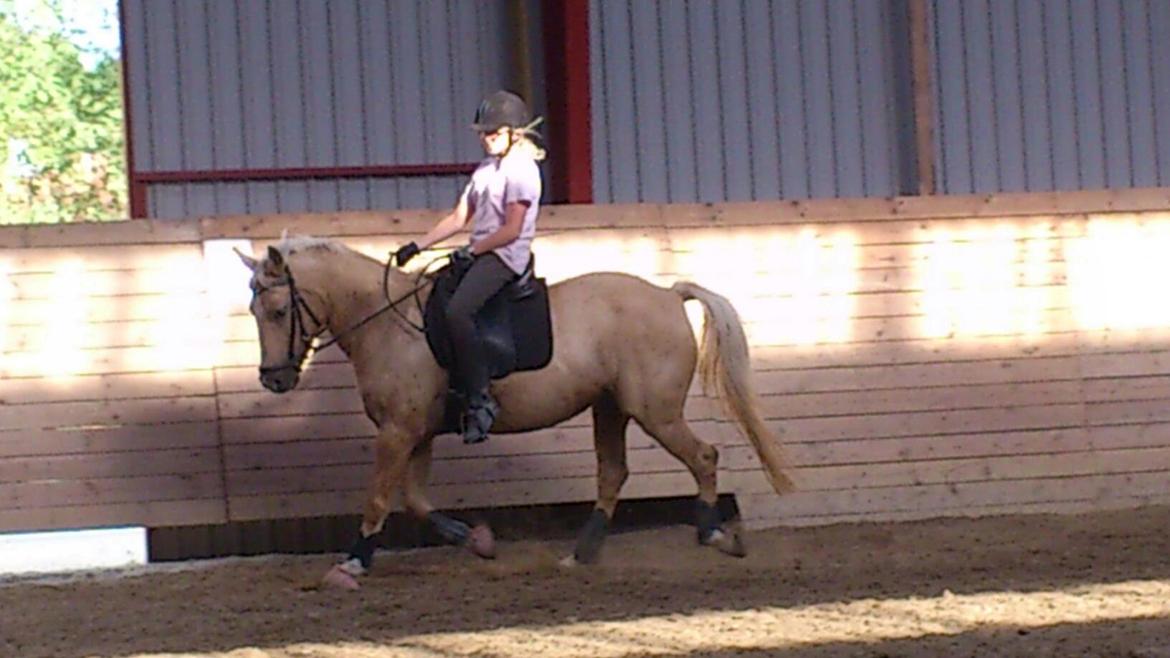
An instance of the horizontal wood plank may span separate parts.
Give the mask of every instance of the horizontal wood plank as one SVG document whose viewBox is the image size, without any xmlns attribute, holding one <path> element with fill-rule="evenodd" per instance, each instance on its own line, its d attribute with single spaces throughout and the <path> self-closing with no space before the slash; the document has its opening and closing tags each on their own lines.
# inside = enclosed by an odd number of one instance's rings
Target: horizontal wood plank
<svg viewBox="0 0 1170 658">
<path fill-rule="evenodd" d="M 86 375 L 78 376 L 10 378 L 0 379 L 0 404 L 19 404 L 145 398 L 208 396 L 216 394 L 211 370 L 176 370 L 166 372 Z"/>
<path fill-rule="evenodd" d="M 100 455 L 131 451 L 162 450 L 216 446 L 219 442 L 218 423 L 213 420 L 149 425 L 114 425 L 79 427 L 52 430 L 32 429 L 0 432 L 0 459 L 24 457 L 82 454 Z"/>
<path fill-rule="evenodd" d="M 206 283 L 199 268 L 188 265 L 188 269 L 173 267 L 146 269 L 101 271 L 86 271 L 74 281 L 70 281 L 69 270 L 8 275 L 9 300 L 55 300 L 65 297 L 93 299 L 101 299 L 107 303 L 117 303 L 118 298 L 137 295 L 157 295 L 204 290 Z"/>
<path fill-rule="evenodd" d="M 77 505 L 83 503 L 90 505 L 166 501 L 180 501 L 222 499 L 224 494 L 223 483 L 220 473 L 214 470 L 209 472 L 166 475 L 12 482 L 0 487 L 0 509 L 34 509 Z"/>
<path fill-rule="evenodd" d="M 0 416 L 0 430 L 106 427 L 118 427 L 130 425 L 153 425 L 197 421 L 216 421 L 216 400 L 211 397 L 173 398 L 95 401 L 81 402 L 60 402 L 20 405 L 6 405 L 4 411 Z"/>
<path fill-rule="evenodd" d="M 17 248 L 0 248 L 0 262 L 3 266 L 0 270 L 8 274 L 33 273 L 60 273 L 139 270 L 198 271 L 203 263 L 200 244 L 196 242 L 192 244 L 87 244 L 84 249 L 43 247 Z M 0 227 L 1 235 L 9 227 Z"/>
<path fill-rule="evenodd" d="M 194 500 L 131 502 L 127 503 L 89 502 L 84 499 L 73 504 L 50 507 L 28 508 L 12 508 L 0 507 L 0 528 L 14 532 L 119 526 L 135 526 L 158 527 L 181 525 L 200 525 L 226 523 L 228 518 L 223 498 L 208 498 Z"/>
<path fill-rule="evenodd" d="M 1138 508 L 1153 505 L 1170 505 L 1170 495 L 1119 495 L 1103 498 L 997 504 L 987 505 L 967 505 L 955 508 L 944 508 L 938 509 L 923 507 L 908 510 L 800 516 L 786 514 L 773 506 L 769 495 L 759 495 L 743 496 L 738 499 L 741 511 L 750 510 L 742 519 L 745 527 L 751 529 L 769 528 L 777 526 L 796 527 L 846 523 L 904 522 L 938 518 L 970 518 L 1009 515 L 1061 514 L 1065 515 Z M 761 515 L 753 515 L 751 511 L 757 511 Z"/>
<path fill-rule="evenodd" d="M 40 248 L 58 246 L 91 247 L 95 245 L 165 244 L 179 242 L 198 242 L 201 238 L 199 224 L 190 220 L 133 220 L 129 221 L 63 223 L 50 225 L 16 225 L 0 227 L 0 248 Z"/>
<path fill-rule="evenodd" d="M 41 455 L 19 458 L 6 458 L 0 461 L 0 484 L 54 480 L 84 480 L 94 478 L 101 479 L 155 475 L 172 475 L 217 472 L 220 466 L 220 454 L 214 447 L 175 450 L 154 449 L 100 454 L 80 453 L 56 456 Z"/>
<path fill-rule="evenodd" d="M 757 392 L 763 395 L 889 389 L 923 386 L 933 387 L 1036 382 L 1057 382 L 1079 380 L 1081 373 L 1079 358 L 1070 355 L 1028 358 L 941 361 L 932 363 L 918 363 L 871 365 L 861 365 L 850 367 L 808 367 L 784 370 L 757 371 L 754 377 Z"/>
<path fill-rule="evenodd" d="M 163 325 L 180 321 L 198 320 L 203 331 L 214 322 L 209 317 L 206 296 L 201 290 L 190 290 L 170 293 L 130 295 L 109 299 L 96 298 L 92 299 L 77 295 L 66 294 L 46 299 L 14 300 L 7 303 L 4 312 L 8 324 L 15 327 L 40 326 L 51 328 L 63 325 L 71 331 L 77 325 L 142 321 L 152 321 Z"/>
<path fill-rule="evenodd" d="M 1049 454 L 1015 455 L 969 458 L 842 465 L 808 466 L 797 468 L 793 473 L 799 490 L 803 492 L 848 490 L 890 487 L 1034 479 L 1038 481 L 1048 478 L 1089 475 L 1170 472 L 1170 448 L 1157 447 L 1106 451 L 1090 450 Z M 732 473 L 741 470 L 753 472 L 760 471 L 754 460 L 743 460 L 740 451 L 729 451 L 731 458 L 739 463 L 728 464 Z M 755 477 L 754 487 L 741 484 L 744 493 L 767 493 L 772 488 Z"/>
<path fill-rule="evenodd" d="M 774 511 L 770 515 L 823 516 L 827 519 L 840 514 L 880 514 L 934 510 L 959 509 L 969 506 L 994 506 L 1074 500 L 1106 500 L 1117 497 L 1165 496 L 1166 472 L 1099 474 L 1022 480 L 989 480 L 977 482 L 818 491 L 801 491 L 781 497 L 767 493 L 759 494 L 762 498 L 748 502 L 757 506 L 754 516 L 769 516 L 758 506 L 769 505 Z"/>
</svg>

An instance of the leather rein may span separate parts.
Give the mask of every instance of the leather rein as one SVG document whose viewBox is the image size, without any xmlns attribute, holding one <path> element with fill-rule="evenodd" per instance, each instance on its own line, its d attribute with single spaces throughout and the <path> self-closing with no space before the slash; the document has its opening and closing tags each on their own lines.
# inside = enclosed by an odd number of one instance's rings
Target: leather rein
<svg viewBox="0 0 1170 658">
<path fill-rule="evenodd" d="M 434 282 L 428 277 L 426 282 L 418 283 L 425 275 L 425 270 L 420 273 L 414 288 L 396 299 L 391 300 L 389 293 L 389 274 L 391 265 L 387 262 L 382 279 L 383 296 L 388 300 L 383 306 L 340 332 L 336 333 L 328 340 L 314 347 L 313 342 L 328 329 L 318 318 L 297 286 L 291 271 L 286 263 L 283 270 L 284 280 L 265 286 L 260 285 L 254 279 L 251 286 L 254 298 L 270 289 L 287 286 L 290 293 L 291 309 L 286 363 L 279 366 L 260 366 L 260 374 L 272 374 L 291 369 L 299 373 L 303 362 L 310 351 L 319 351 L 336 343 L 341 339 L 387 311 L 393 310 L 412 328 L 421 333 L 425 331 L 423 327 L 409 319 L 398 306 L 404 301 L 413 297 L 421 310 L 422 304 L 419 292 Z M 305 344 L 311 346 L 299 360 L 295 360 L 294 339 L 299 336 Z M 304 320 L 304 314 L 308 316 L 317 328 L 315 334 L 309 331 Z"/>
</svg>

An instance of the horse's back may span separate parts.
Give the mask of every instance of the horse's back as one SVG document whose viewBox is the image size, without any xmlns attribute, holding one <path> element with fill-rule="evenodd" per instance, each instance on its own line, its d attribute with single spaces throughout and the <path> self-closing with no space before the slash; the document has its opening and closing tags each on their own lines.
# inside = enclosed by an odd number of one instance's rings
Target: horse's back
<svg viewBox="0 0 1170 658">
<path fill-rule="evenodd" d="M 498 420 L 503 431 L 525 430 L 554 423 L 577 414 L 607 392 L 615 396 L 622 408 L 640 417 L 638 412 L 658 405 L 680 410 L 696 365 L 697 351 L 693 333 L 679 294 L 627 273 L 600 272 L 583 275 L 548 286 L 553 333 L 553 353 L 551 363 L 541 370 L 516 373 L 502 380 L 494 390 L 506 412 Z"/>
<path fill-rule="evenodd" d="M 608 319 L 625 323 L 634 321 L 644 324 L 656 324 L 664 320 L 669 325 L 677 324 L 679 317 L 685 317 L 681 296 L 669 289 L 654 284 L 640 277 L 618 272 L 599 272 L 581 275 L 549 286 L 550 305 L 554 314 L 554 333 L 557 329 L 556 312 L 571 313 L 575 318 L 587 313 L 597 322 L 585 322 L 591 327 Z"/>
<path fill-rule="evenodd" d="M 641 299 L 657 299 L 666 303 L 680 298 L 669 289 L 654 284 L 641 277 L 621 272 L 593 272 L 577 276 L 554 284 L 549 287 L 550 295 L 566 294 L 571 295 L 587 294 L 594 296 L 635 297 Z"/>
<path fill-rule="evenodd" d="M 677 355 L 685 360 L 692 360 L 695 349 L 694 336 L 679 294 L 633 275 L 613 272 L 601 272 L 582 275 L 550 286 L 549 291 L 554 337 L 554 360 L 557 350 L 593 351 L 588 358 L 623 359 L 623 367 L 632 367 L 631 361 L 650 355 Z"/>
</svg>

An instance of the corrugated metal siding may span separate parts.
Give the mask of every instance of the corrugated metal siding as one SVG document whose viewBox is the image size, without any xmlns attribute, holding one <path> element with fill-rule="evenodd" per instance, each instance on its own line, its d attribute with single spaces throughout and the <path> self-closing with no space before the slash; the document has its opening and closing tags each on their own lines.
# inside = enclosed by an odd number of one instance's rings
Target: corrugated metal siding
<svg viewBox="0 0 1170 658">
<path fill-rule="evenodd" d="M 1170 185 L 1170 42 L 1170 4 L 1162 0 L 936 0 L 931 4 L 934 62 L 939 192 L 960 194 L 1002 191 L 1041 191 Z"/>
<path fill-rule="evenodd" d="M 234 2 L 214 0 L 124 0 L 136 165 L 139 171 L 198 170 L 474 162 L 482 156 L 476 138 L 465 128 L 482 94 L 506 83 L 505 3 L 468 0 L 253 0 Z M 319 210 L 445 206 L 455 201 L 460 176 L 437 176 L 403 179 L 152 185 L 148 198 L 152 217 Z"/>
<path fill-rule="evenodd" d="M 912 190 L 914 161 L 906 146 L 913 144 L 906 9 L 903 2 L 854 0 L 748 0 L 744 2 L 594 0 L 590 7 L 593 120 L 594 198 L 597 202 L 680 202 L 851 196 L 884 196 Z"/>
<path fill-rule="evenodd" d="M 329 212 L 339 210 L 442 208 L 453 205 L 467 180 L 467 176 L 455 175 L 417 176 L 398 178 L 368 178 L 328 180 L 226 183 L 152 184 L 148 193 L 149 208 L 172 212 L 154 216 L 165 218 L 198 217 L 231 214 L 256 214 L 310 212 Z"/>
</svg>

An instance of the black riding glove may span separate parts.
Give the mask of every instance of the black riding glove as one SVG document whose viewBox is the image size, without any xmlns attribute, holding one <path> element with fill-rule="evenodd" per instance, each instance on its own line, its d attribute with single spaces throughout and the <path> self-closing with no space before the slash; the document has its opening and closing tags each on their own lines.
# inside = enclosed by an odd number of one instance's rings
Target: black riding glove
<svg viewBox="0 0 1170 658">
<path fill-rule="evenodd" d="M 400 248 L 395 253 L 395 259 L 398 267 L 402 267 L 411 259 L 415 256 L 420 253 L 420 249 L 416 243 L 412 241 Z"/>
</svg>

